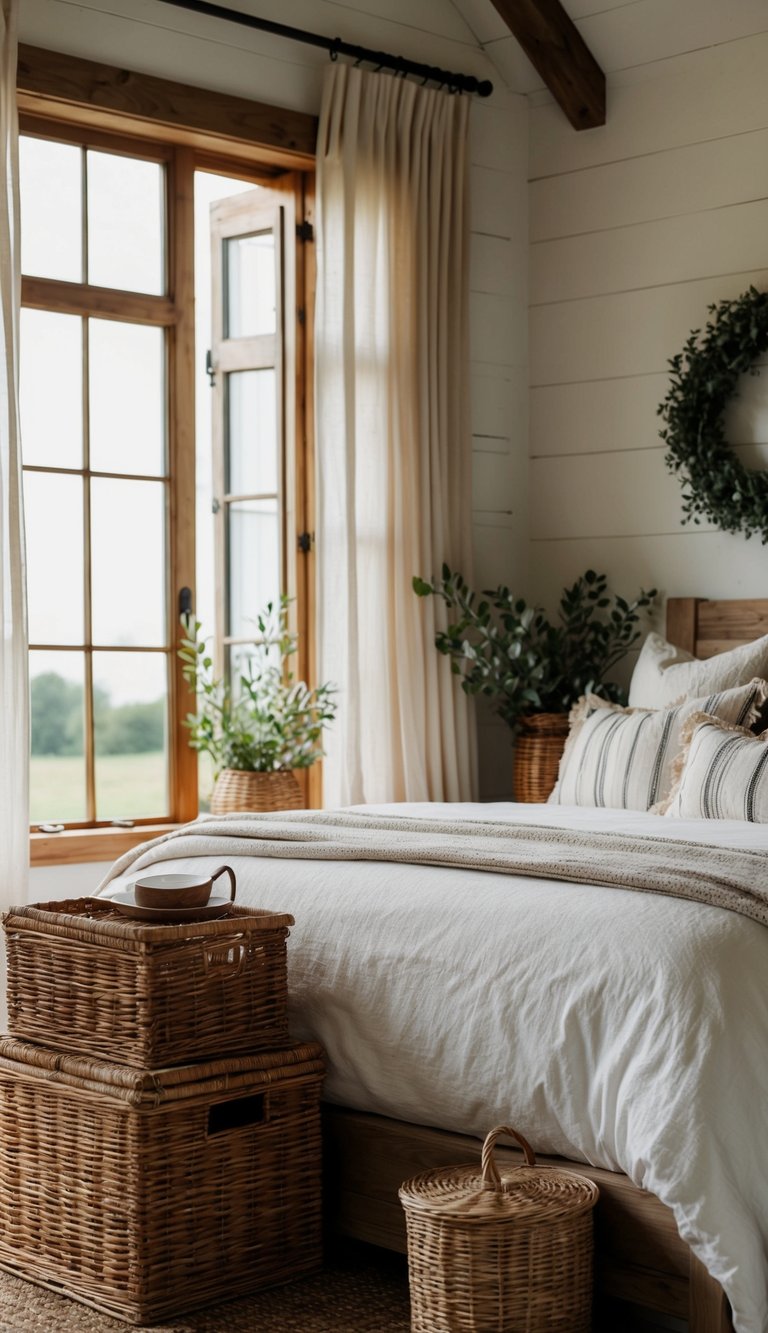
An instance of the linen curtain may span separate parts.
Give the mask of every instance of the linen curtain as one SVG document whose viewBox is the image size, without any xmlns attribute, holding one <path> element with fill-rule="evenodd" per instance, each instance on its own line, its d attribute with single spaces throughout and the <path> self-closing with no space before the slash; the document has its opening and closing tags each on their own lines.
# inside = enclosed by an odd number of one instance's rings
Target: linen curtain
<svg viewBox="0 0 768 1333">
<path fill-rule="evenodd" d="M 468 388 L 468 279 L 467 100 L 391 76 L 335 64 L 328 71 L 320 118 L 317 161 L 316 425 L 318 485 L 317 525 L 319 662 L 321 677 L 339 686 L 339 713 L 325 740 L 324 801 L 331 806 L 362 802 L 472 799 L 475 783 L 474 721 L 469 702 L 434 645 L 435 628 L 445 624 L 445 608 L 433 598 L 418 600 L 411 588 L 412 576 L 438 574 L 444 561 L 471 578 L 469 393 Z"/>
<path fill-rule="evenodd" d="M 0 906 L 7 907 L 26 898 L 29 856 L 28 773 L 28 683 L 27 628 L 18 387 L 20 280 L 18 160 L 18 121 L 16 99 L 17 34 L 17 0 L 0 0 L 0 314 L 0 327 L 2 370 L 0 374 L 0 618 L 3 630 L 0 639 Z M 4 983 L 0 981 L 0 994 L 4 996 Z"/>
</svg>

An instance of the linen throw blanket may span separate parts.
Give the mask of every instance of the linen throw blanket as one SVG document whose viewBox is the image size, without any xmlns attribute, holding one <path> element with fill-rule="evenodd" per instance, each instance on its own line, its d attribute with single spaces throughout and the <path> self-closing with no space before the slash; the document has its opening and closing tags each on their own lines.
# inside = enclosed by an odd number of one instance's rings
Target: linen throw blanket
<svg viewBox="0 0 768 1333">
<path fill-rule="evenodd" d="M 160 861 L 192 856 L 228 857 L 239 856 L 308 860 L 377 861 L 460 868 L 657 893 L 690 900 L 736 912 L 768 926 L 768 852 L 725 848 L 658 837 L 564 829 L 530 824 L 475 820 L 457 821 L 374 815 L 351 811 L 327 812 L 298 811 L 279 814 L 240 813 L 198 820 L 128 852 L 116 862 L 96 892 L 103 893 L 110 881 L 129 870 L 138 872 Z"/>
</svg>

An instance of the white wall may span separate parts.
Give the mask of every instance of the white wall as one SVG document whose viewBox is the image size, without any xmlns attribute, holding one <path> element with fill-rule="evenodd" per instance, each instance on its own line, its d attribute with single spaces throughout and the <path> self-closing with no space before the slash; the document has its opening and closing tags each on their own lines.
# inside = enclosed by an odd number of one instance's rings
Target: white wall
<svg viewBox="0 0 768 1333">
<path fill-rule="evenodd" d="M 41 902 L 88 896 L 94 892 L 109 868 L 109 862 L 92 862 L 92 863 L 55 866 L 34 866 L 30 868 L 29 885 L 29 900 L 33 902 Z"/>
<path fill-rule="evenodd" d="M 527 299 L 527 98 L 508 92 L 458 8 L 446 0 L 360 0 L 342 6 L 330 0 L 253 0 L 251 8 L 258 15 L 494 80 L 496 90 L 491 100 L 473 100 L 471 140 L 471 327 L 475 576 L 483 586 L 504 581 L 522 587 L 527 577 L 527 340 L 525 314 Z M 19 36 L 23 42 L 316 114 L 327 55 L 313 48 L 179 10 L 154 0 L 23 0 Z M 480 733 L 483 795 L 490 797 L 510 791 L 507 730 L 485 718 Z"/>
<path fill-rule="evenodd" d="M 561 587 L 591 565 L 606 571 L 622 593 L 654 585 L 670 595 L 765 596 L 768 556 L 759 541 L 681 523 L 681 485 L 666 469 L 656 409 L 668 388 L 667 360 L 680 349 L 689 331 L 706 323 L 708 304 L 768 281 L 768 6 L 744 0 L 725 5 L 703 0 L 644 0 L 593 16 L 589 38 L 609 69 L 607 126 L 575 135 L 545 92 L 532 95 L 530 118 L 530 339 L 531 567 L 534 592 L 551 603 Z M 736 446 L 768 441 L 768 380 L 750 381 L 741 406 L 731 414 L 729 437 Z"/>
</svg>

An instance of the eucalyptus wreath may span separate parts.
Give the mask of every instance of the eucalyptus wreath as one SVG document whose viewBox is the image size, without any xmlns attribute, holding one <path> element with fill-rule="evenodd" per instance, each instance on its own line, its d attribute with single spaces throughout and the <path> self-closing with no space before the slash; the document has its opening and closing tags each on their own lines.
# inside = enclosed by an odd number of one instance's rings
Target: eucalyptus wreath
<svg viewBox="0 0 768 1333">
<path fill-rule="evenodd" d="M 742 374 L 759 374 L 755 362 L 768 348 L 768 293 L 752 288 L 734 300 L 724 300 L 708 307 L 712 318 L 703 330 L 692 331 L 682 351 L 670 360 L 672 385 L 658 411 L 667 425 L 660 433 L 667 446 L 666 465 L 681 478 L 684 487 L 683 508 L 685 519 L 699 524 L 701 515 L 727 532 L 759 533 L 764 544 L 768 541 L 768 473 L 747 469 L 730 447 L 725 435 L 724 412 Z"/>
</svg>

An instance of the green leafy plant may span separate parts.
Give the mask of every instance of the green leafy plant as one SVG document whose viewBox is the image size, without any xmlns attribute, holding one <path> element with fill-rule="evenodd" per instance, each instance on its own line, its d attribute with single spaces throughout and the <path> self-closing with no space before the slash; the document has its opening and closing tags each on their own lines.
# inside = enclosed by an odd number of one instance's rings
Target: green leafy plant
<svg viewBox="0 0 768 1333">
<path fill-rule="evenodd" d="M 412 587 L 418 596 L 438 595 L 457 616 L 453 623 L 435 636 L 437 650 L 451 658 L 451 668 L 467 694 L 485 696 L 494 701 L 494 711 L 514 730 L 524 717 L 533 713 L 566 711 L 588 690 L 617 703 L 625 701 L 622 689 L 606 677 L 641 635 L 638 625 L 642 611 L 654 603 L 656 590 L 642 591 L 632 603 L 609 592 L 605 575 L 589 570 L 561 595 L 558 623 L 552 624 L 541 607 L 531 606 L 503 586 L 477 594 L 469 588 L 461 575 L 443 566 L 441 579 L 430 581 L 415 576 Z"/>
<path fill-rule="evenodd" d="M 304 681 L 296 681 L 287 669 L 287 660 L 296 652 L 297 638 L 287 627 L 289 599 L 282 596 L 278 607 L 270 602 L 257 619 L 259 637 L 232 681 L 213 676 L 213 661 L 197 620 L 189 624 L 182 620 L 185 632 L 179 652 L 186 682 L 198 697 L 198 711 L 185 719 L 191 748 L 211 755 L 216 776 L 224 769 L 263 772 L 308 768 L 322 756 L 321 744 L 323 728 L 333 720 L 337 707 L 334 687 L 326 683 L 311 690 Z"/>
</svg>

